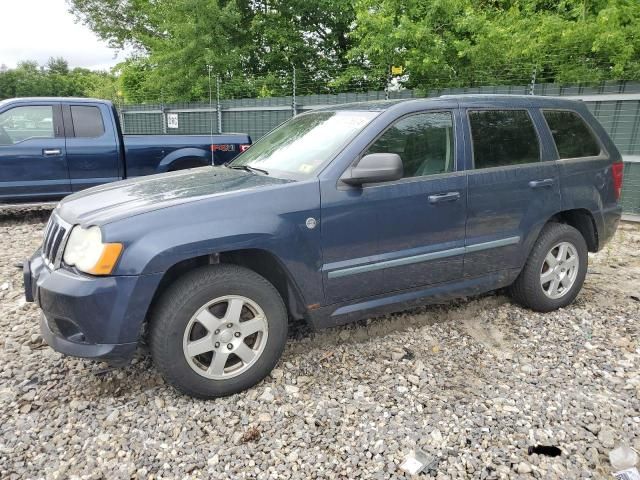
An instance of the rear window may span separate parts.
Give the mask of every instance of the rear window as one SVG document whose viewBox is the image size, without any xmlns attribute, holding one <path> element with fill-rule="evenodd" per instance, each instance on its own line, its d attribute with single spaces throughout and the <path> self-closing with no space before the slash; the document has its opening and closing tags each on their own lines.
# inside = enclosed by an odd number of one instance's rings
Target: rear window
<svg viewBox="0 0 640 480">
<path fill-rule="evenodd" d="M 75 135 L 75 137 L 86 138 L 93 138 L 102 136 L 105 131 L 101 112 L 98 107 L 92 106 L 71 106 L 71 113 Z"/>
<path fill-rule="evenodd" d="M 532 121 L 527 110 L 483 110 L 481 111 L 469 111 L 469 118 L 473 142 L 474 169 L 479 169 L 539 162 L 540 157 L 540 150 L 538 138 Z"/>
<path fill-rule="evenodd" d="M 597 156 L 601 153 L 601 149 L 595 137 L 590 129 L 579 115 L 570 111 L 562 111 L 548 110 L 543 112 L 544 116 L 553 136 L 560 159 L 565 159 Z"/>
</svg>

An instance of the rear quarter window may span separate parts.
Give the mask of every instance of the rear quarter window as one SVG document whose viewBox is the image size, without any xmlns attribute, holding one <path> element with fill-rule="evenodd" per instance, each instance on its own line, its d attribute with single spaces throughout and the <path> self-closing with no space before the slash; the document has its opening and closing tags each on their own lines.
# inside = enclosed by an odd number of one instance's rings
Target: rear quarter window
<svg viewBox="0 0 640 480">
<path fill-rule="evenodd" d="M 574 112 L 569 111 L 549 110 L 544 110 L 543 114 L 552 134 L 560 159 L 566 159 L 597 156 L 601 154 L 601 148 L 593 133 L 580 116 Z"/>
<path fill-rule="evenodd" d="M 524 110 L 478 110 L 469 112 L 469 119 L 472 135 L 474 168 L 478 169 L 540 162 L 540 148 L 537 133 L 528 111 Z"/>
<path fill-rule="evenodd" d="M 71 106 L 71 113 L 75 135 L 78 138 L 93 138 L 102 136 L 105 131 L 101 112 L 99 108 L 94 106 L 79 106 Z"/>
</svg>

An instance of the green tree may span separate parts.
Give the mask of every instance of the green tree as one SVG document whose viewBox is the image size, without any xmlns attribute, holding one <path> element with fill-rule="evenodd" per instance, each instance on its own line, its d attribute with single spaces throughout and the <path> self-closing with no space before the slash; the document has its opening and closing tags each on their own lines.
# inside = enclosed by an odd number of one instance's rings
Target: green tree
<svg viewBox="0 0 640 480">
<path fill-rule="evenodd" d="M 5 67 L 0 69 L 0 99 L 16 97 L 39 96 L 95 96 L 100 98 L 115 99 L 117 95 L 117 78 L 112 74 L 105 72 L 96 72 L 81 68 L 69 69 L 68 62 L 61 58 L 51 58 L 44 67 L 39 65 L 31 60 L 22 62 L 14 69 L 9 69 Z"/>
<path fill-rule="evenodd" d="M 391 65 L 403 65 L 406 70 L 400 81 L 404 86 L 421 89 L 498 84 L 528 84 L 534 72 L 539 81 L 568 83 L 640 79 L 640 2 L 633 0 L 360 0 L 174 0 L 71 0 L 71 8 L 78 18 L 114 47 L 133 46 L 137 54 L 121 66 L 119 83 L 126 99 L 141 101 L 197 100 L 208 97 L 207 64 L 221 80 L 223 97 L 286 95 L 292 91 L 292 67 L 296 68 L 298 94 L 384 88 Z"/>
<path fill-rule="evenodd" d="M 436 0 L 425 2 L 410 0 L 359 0 L 356 4 L 357 27 L 354 34 L 357 46 L 349 52 L 352 58 L 365 58 L 376 66 L 403 65 L 407 68 L 406 86 L 424 89 L 463 86 L 528 83 L 534 70 L 539 81 L 567 83 L 595 82 L 610 79 L 640 79 L 640 39 L 637 34 L 640 27 L 640 3 L 635 0 L 564 0 L 557 2 L 542 0 L 499 0 L 478 2 L 470 0 Z"/>
<path fill-rule="evenodd" d="M 213 74 L 221 77 L 224 97 L 257 96 L 261 94 L 290 94 L 292 69 L 295 65 L 300 72 L 299 93 L 312 92 L 335 77 L 335 72 L 348 65 L 347 54 L 352 45 L 350 35 L 356 13 L 348 0 L 321 0 L 314 2 L 299 0 L 180 0 L 149 2 L 138 0 L 71 0 L 72 11 L 101 37 L 116 47 L 133 46 L 139 54 L 123 67 L 123 85 L 126 95 L 139 97 L 141 92 L 150 95 L 152 100 L 203 99 L 208 95 L 207 65 L 212 66 Z M 133 81 L 135 91 L 128 90 Z"/>
</svg>

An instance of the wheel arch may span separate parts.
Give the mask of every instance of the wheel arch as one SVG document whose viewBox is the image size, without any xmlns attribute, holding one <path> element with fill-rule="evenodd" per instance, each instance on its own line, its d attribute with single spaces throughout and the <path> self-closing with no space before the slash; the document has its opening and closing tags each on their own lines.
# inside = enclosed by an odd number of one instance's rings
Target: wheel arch
<svg viewBox="0 0 640 480">
<path fill-rule="evenodd" d="M 203 149 L 192 147 L 187 148 L 182 148 L 169 153 L 161 161 L 158 166 L 157 171 L 162 172 L 177 170 L 184 168 L 193 168 L 191 167 L 179 167 L 180 163 L 191 164 L 197 162 L 201 164 L 197 166 L 205 166 L 210 164 L 210 153 Z"/>
<path fill-rule="evenodd" d="M 290 273 L 278 258 L 271 252 L 261 249 L 240 249 L 213 253 L 180 260 L 165 271 L 160 281 L 149 307 L 150 312 L 164 291 L 179 278 L 191 271 L 202 266 L 220 264 L 233 264 L 247 268 L 259 274 L 272 284 L 281 296 L 291 318 L 298 320 L 305 319 L 307 309 L 301 292 Z"/>
<path fill-rule="evenodd" d="M 557 223 L 569 225 L 579 231 L 584 238 L 589 252 L 597 252 L 599 249 L 599 240 L 597 224 L 593 214 L 587 209 L 571 209 L 561 211 L 556 213 L 546 220 L 539 223 L 529 231 L 524 240 L 523 248 L 523 252 L 520 263 L 520 268 L 523 268 L 533 248 L 545 226 L 551 223 Z"/>
<path fill-rule="evenodd" d="M 573 209 L 559 212 L 552 217 L 547 223 L 554 222 L 565 224 L 571 226 L 580 232 L 586 241 L 589 252 L 597 252 L 599 249 L 599 237 L 595 219 L 592 213 L 586 209 Z"/>
</svg>

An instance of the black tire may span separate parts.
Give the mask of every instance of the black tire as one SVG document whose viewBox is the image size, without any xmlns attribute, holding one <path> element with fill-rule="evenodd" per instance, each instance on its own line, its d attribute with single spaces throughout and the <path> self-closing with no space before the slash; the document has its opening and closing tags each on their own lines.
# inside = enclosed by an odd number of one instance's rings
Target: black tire
<svg viewBox="0 0 640 480">
<path fill-rule="evenodd" d="M 511 295 L 514 300 L 523 306 L 539 312 L 549 312 L 566 306 L 573 302 L 581 289 L 586 275 L 588 264 L 588 250 L 585 239 L 578 230 L 568 225 L 557 223 L 548 223 L 543 228 L 531 251 L 529 256 L 519 276 L 509 289 Z M 553 247 L 562 242 L 567 242 L 575 248 L 579 263 L 576 276 L 574 282 L 560 298 L 551 298 L 546 295 L 541 284 L 541 272 L 547 255 Z"/>
<path fill-rule="evenodd" d="M 206 399 L 230 395 L 252 387 L 268 375 L 277 363 L 284 349 L 287 340 L 288 318 L 285 306 L 278 292 L 272 284 L 253 271 L 239 266 L 221 264 L 199 268 L 181 277 L 162 294 L 152 310 L 150 321 L 150 349 L 154 363 L 166 381 L 180 391 L 194 397 Z M 187 359 L 183 347 L 185 331 L 194 315 L 205 305 L 214 299 L 229 295 L 237 295 L 245 297 L 256 303 L 262 310 L 267 320 L 268 330 L 264 348 L 255 361 L 247 370 L 232 378 L 218 379 L 207 378 L 196 372 Z"/>
</svg>

